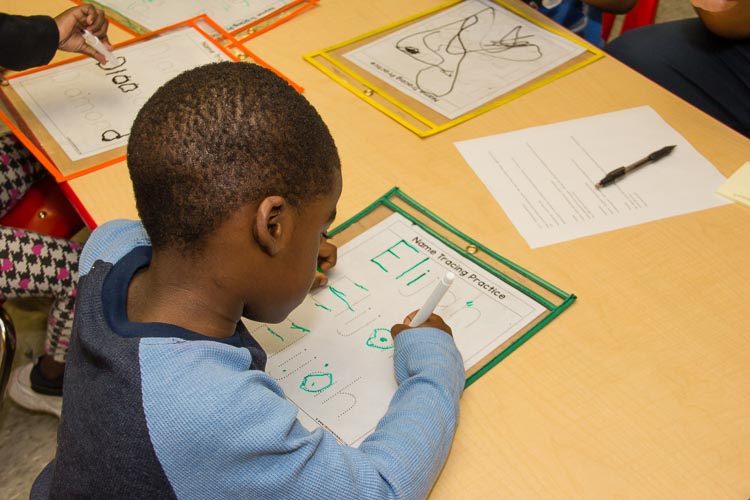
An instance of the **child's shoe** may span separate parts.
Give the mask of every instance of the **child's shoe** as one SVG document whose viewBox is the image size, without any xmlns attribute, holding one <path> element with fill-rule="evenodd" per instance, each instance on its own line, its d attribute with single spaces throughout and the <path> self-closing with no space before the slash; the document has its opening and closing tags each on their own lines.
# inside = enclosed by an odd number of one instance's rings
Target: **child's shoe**
<svg viewBox="0 0 750 500">
<path fill-rule="evenodd" d="M 42 375 L 38 364 L 29 363 L 16 369 L 12 372 L 8 387 L 8 394 L 13 401 L 20 406 L 29 410 L 45 412 L 60 417 L 62 406 L 62 396 L 63 376 L 53 380 L 45 379 Z"/>
</svg>

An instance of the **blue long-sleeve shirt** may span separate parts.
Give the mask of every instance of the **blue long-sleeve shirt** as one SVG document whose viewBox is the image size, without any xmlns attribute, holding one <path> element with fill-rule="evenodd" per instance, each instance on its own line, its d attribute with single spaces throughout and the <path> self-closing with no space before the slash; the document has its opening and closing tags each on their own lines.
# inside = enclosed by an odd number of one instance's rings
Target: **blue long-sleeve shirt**
<svg viewBox="0 0 750 500">
<path fill-rule="evenodd" d="M 148 238 L 139 222 L 115 221 L 96 230 L 88 241 L 81 258 L 74 336 L 67 363 L 62 417 L 59 430 L 57 455 L 35 482 L 31 498 L 86 496 L 170 498 L 422 498 L 429 492 L 447 456 L 458 419 L 458 401 L 465 382 L 462 360 L 450 336 L 440 330 L 427 328 L 406 330 L 395 338 L 394 366 L 399 386 L 387 412 L 375 430 L 357 449 L 342 445 L 325 430 L 308 431 L 296 420 L 297 408 L 286 399 L 279 385 L 263 371 L 266 355 L 240 322 L 233 338 L 212 339 L 173 325 L 158 323 L 131 323 L 126 319 L 127 289 L 134 272 L 151 262 Z"/>
</svg>

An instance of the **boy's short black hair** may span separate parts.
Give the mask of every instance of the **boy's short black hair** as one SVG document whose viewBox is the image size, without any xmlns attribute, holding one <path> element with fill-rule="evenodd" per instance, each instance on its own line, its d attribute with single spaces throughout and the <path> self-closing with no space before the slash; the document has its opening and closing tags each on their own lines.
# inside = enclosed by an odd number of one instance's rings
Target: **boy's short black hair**
<svg viewBox="0 0 750 500">
<path fill-rule="evenodd" d="M 298 210 L 303 203 L 329 193 L 340 166 L 337 149 L 327 127 L 311 104 L 284 80 L 269 70 L 253 64 L 222 62 L 200 67 L 184 72 L 158 89 L 139 112 L 133 124 L 128 145 L 128 165 L 140 217 L 155 249 L 173 247 L 185 252 L 199 251 L 206 236 L 221 225 L 239 207 L 271 195 L 283 196 Z"/>
</svg>

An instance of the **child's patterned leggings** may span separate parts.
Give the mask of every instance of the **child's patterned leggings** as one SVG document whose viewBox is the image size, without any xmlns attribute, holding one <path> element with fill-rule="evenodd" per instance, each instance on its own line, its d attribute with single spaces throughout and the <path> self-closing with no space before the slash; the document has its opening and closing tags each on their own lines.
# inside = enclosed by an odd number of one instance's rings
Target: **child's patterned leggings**
<svg viewBox="0 0 750 500">
<path fill-rule="evenodd" d="M 64 362 L 70 340 L 78 275 L 78 262 L 82 245 L 73 242 L 19 229 L 0 226 L 0 303 L 8 298 L 38 296 L 54 297 L 49 315 L 45 345 L 45 353 L 60 362 Z M 44 175 L 43 167 L 12 134 L 0 136 L 0 217 L 6 213 L 17 204 L 33 183 Z"/>
</svg>

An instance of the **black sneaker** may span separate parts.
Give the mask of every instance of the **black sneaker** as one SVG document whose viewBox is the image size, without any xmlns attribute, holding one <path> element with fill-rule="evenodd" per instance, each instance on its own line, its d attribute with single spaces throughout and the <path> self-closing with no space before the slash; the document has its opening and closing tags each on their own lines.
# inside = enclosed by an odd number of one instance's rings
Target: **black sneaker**
<svg viewBox="0 0 750 500">
<path fill-rule="evenodd" d="M 63 393 L 63 374 L 54 379 L 48 379 L 43 376 L 40 366 L 41 356 L 34 365 L 30 374 L 31 387 L 35 392 L 46 395 L 62 397 Z"/>
</svg>

